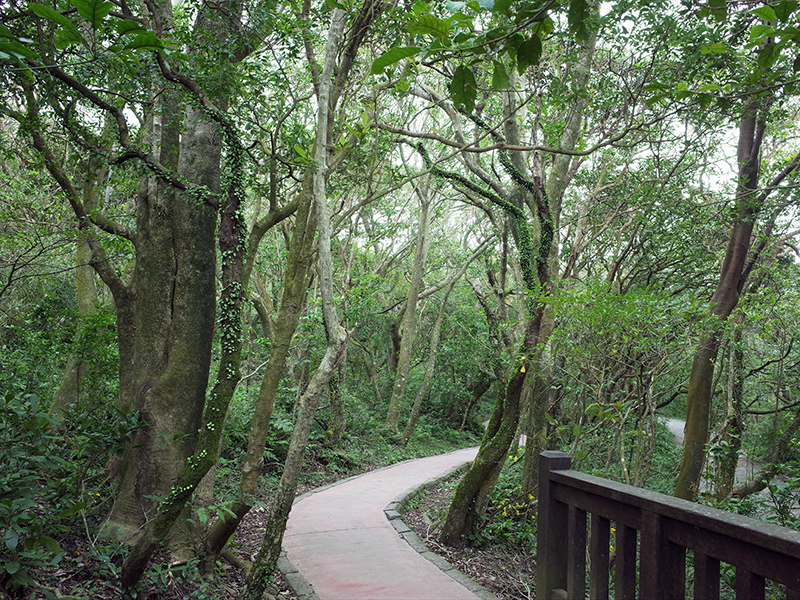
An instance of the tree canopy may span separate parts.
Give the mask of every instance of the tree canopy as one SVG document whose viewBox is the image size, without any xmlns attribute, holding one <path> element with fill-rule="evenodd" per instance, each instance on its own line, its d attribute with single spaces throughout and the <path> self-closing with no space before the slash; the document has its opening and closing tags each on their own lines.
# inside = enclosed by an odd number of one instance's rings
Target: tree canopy
<svg viewBox="0 0 800 600">
<path fill-rule="evenodd" d="M 796 0 L 737 2 L 479 0 L 405 3 L 242 0 L 128 3 L 124 0 L 9 1 L 0 4 L 0 393 L 0 460 L 10 467 L 0 478 L 0 597 L 55 596 L 54 571 L 76 567 L 70 548 L 88 555 L 103 590 L 77 580 L 70 584 L 73 598 L 115 591 L 158 594 L 162 564 L 202 573 L 208 587 L 242 522 L 267 505 L 262 547 L 239 598 L 259 598 L 279 555 L 286 519 L 299 484 L 323 471 L 330 478 L 383 462 L 480 440 L 479 455 L 454 492 L 439 538 L 451 545 L 479 543 L 481 523 L 498 515 L 498 493 L 517 506 L 516 528 L 535 510 L 537 454 L 544 449 L 567 449 L 579 468 L 691 499 L 735 508 L 779 474 L 798 482 L 798 356 L 796 347 L 798 104 L 800 13 Z M 755 481 L 738 486 L 731 471 L 742 451 L 765 464 Z M 686 419 L 686 444 L 682 451 L 669 442 L 664 418 Z M 790 521 L 785 512 L 766 507 L 765 516 Z"/>
</svg>

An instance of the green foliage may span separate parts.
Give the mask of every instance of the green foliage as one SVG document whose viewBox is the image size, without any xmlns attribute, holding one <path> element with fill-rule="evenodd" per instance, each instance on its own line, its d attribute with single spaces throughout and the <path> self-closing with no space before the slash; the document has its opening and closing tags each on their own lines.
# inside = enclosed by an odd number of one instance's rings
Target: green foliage
<svg viewBox="0 0 800 600">
<path fill-rule="evenodd" d="M 523 494 L 520 487 L 518 471 L 522 464 L 521 458 L 524 449 L 520 449 L 515 455 L 510 456 L 493 491 L 486 513 L 480 517 L 480 522 L 469 538 L 475 546 L 492 545 L 499 545 L 511 547 L 521 551 L 532 552 L 536 544 L 536 522 L 535 497 Z"/>
<path fill-rule="evenodd" d="M 59 564 L 66 557 L 60 539 L 75 527 L 79 519 L 97 513 L 103 498 L 107 498 L 102 458 L 113 455 L 121 440 L 136 425 L 129 419 L 111 423 L 92 419 L 78 423 L 67 431 L 54 417 L 45 411 L 40 398 L 33 395 L 18 395 L 8 392 L 0 402 L 0 462 L 5 466 L 0 472 L 0 537 L 3 541 L 0 551 L 0 586 L 10 590 L 33 585 L 35 571 Z"/>
</svg>

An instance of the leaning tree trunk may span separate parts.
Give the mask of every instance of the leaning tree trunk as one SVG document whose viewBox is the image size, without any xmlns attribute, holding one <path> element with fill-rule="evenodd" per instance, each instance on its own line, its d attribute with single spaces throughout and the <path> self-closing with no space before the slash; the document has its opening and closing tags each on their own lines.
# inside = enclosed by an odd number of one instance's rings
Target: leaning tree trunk
<svg viewBox="0 0 800 600">
<path fill-rule="evenodd" d="M 342 358 L 346 347 L 347 335 L 341 326 L 335 305 L 332 271 L 330 214 L 327 204 L 326 182 L 327 172 L 326 158 L 328 141 L 329 105 L 333 73 L 345 23 L 345 12 L 337 7 L 332 13 L 323 67 L 318 86 L 318 107 L 312 169 L 312 187 L 318 236 L 318 271 L 324 323 L 328 342 L 325 355 L 300 400 L 286 461 L 265 528 L 263 543 L 240 596 L 240 600 L 260 600 L 277 562 L 288 518 L 294 498 L 306 447 L 320 398 L 328 386 L 329 380 Z"/>
<path fill-rule="evenodd" d="M 692 363 L 687 398 L 684 451 L 675 490 L 675 497 L 693 500 L 697 492 L 705 457 L 705 446 L 708 440 L 712 397 L 712 387 L 717 356 L 724 323 L 738 303 L 747 275 L 746 264 L 755 222 L 760 206 L 755 197 L 759 175 L 759 154 L 766 124 L 766 114 L 759 115 L 755 103 L 750 101 L 740 122 L 738 146 L 739 177 L 736 202 L 738 211 L 737 219 L 732 228 L 716 289 L 711 299 L 710 315 L 716 318 L 699 341 Z"/>
<path fill-rule="evenodd" d="M 701 337 L 692 363 L 687 398 L 684 451 L 675 490 L 675 497 L 693 500 L 697 492 L 705 458 L 705 447 L 708 441 L 714 371 L 724 324 L 737 305 L 748 277 L 757 260 L 762 245 L 749 257 L 755 221 L 768 196 L 800 164 L 800 154 L 795 155 L 785 168 L 764 187 L 763 191 L 758 192 L 759 172 L 759 155 L 766 126 L 766 117 L 769 106 L 758 106 L 758 100 L 751 98 L 746 102 L 739 128 L 738 153 L 739 171 L 736 204 L 737 216 L 732 228 L 716 289 L 711 298 L 709 312 L 712 322 Z"/>
<path fill-rule="evenodd" d="M 248 446 L 242 466 L 236 501 L 215 523 L 207 534 L 205 542 L 206 562 L 213 564 L 244 517 L 252 508 L 258 492 L 258 479 L 262 472 L 263 455 L 266 444 L 278 386 L 283 375 L 292 340 L 304 307 L 313 262 L 314 242 L 313 212 L 311 206 L 310 178 L 307 177 L 302 190 L 287 260 L 282 299 L 277 320 L 273 329 L 270 355 L 261 384 L 248 437 Z"/>
</svg>

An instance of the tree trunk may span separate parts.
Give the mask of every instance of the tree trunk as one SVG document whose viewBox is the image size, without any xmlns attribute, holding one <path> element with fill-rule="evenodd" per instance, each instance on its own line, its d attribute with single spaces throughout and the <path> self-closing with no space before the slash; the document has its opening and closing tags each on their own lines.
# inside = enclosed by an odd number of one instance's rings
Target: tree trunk
<svg viewBox="0 0 800 600">
<path fill-rule="evenodd" d="M 336 448 L 341 444 L 342 436 L 346 426 L 345 399 L 342 393 L 342 388 L 345 372 L 346 355 L 345 355 L 336 371 L 332 374 L 329 383 L 328 393 L 330 404 L 330 415 L 326 440 L 326 445 L 330 448 Z"/>
<path fill-rule="evenodd" d="M 401 326 L 401 337 L 393 388 L 384 425 L 385 429 L 398 434 L 400 413 L 405 393 L 411 361 L 416 329 L 416 311 L 419 294 L 422 288 L 425 265 L 430 244 L 430 224 L 431 220 L 430 207 L 430 190 L 418 191 L 420 198 L 420 212 L 417 239 L 410 286 Z"/>
<path fill-rule="evenodd" d="M 726 418 L 721 431 L 719 441 L 721 448 L 717 457 L 714 481 L 714 492 L 718 501 L 722 501 L 728 497 L 733 489 L 741 444 L 741 437 L 744 431 L 742 416 L 742 402 L 744 387 L 744 352 L 742 347 L 744 315 L 741 311 L 737 311 L 734 316 L 735 323 L 733 333 L 733 338 L 730 348 Z"/>
<path fill-rule="evenodd" d="M 573 89 L 577 90 L 575 102 L 568 112 L 559 142 L 559 148 L 568 152 L 555 155 L 545 184 L 546 194 L 549 201 L 555 236 L 559 230 L 563 196 L 573 177 L 571 170 L 574 158 L 568 153 L 576 148 L 583 125 L 588 99 L 586 88 L 591 74 L 592 64 L 596 46 L 597 32 L 592 30 L 588 39 L 581 44 L 575 67 Z M 526 438 L 521 480 L 524 497 L 534 494 L 538 481 L 539 452 L 547 449 L 548 439 L 545 432 L 548 426 L 547 414 L 552 385 L 552 370 L 547 363 L 545 350 L 540 350 L 536 356 L 533 380 L 528 383 L 523 406 L 525 417 L 523 428 Z M 547 343 L 555 325 L 549 311 L 545 310 L 539 344 Z M 557 276 L 559 272 L 559 259 L 560 243 L 552 243 L 548 260 L 550 273 Z M 510 100 L 506 102 L 506 112 L 513 112 L 513 106 Z M 599 5 L 595 4 L 593 10 L 597 12 Z"/>
<path fill-rule="evenodd" d="M 270 355 L 261 384 L 249 432 L 247 450 L 242 466 L 236 501 L 211 528 L 205 539 L 206 559 L 212 566 L 245 515 L 249 512 L 258 493 L 258 479 L 262 471 L 263 457 L 278 386 L 283 375 L 292 340 L 304 307 L 313 262 L 314 242 L 313 214 L 311 207 L 310 176 L 305 179 L 288 255 L 281 303 L 270 346 Z"/>
<path fill-rule="evenodd" d="M 79 350 L 71 350 L 66 364 L 60 385 L 54 396 L 50 409 L 51 413 L 63 421 L 68 415 L 69 407 L 78 403 L 80 398 L 82 383 L 87 367 L 86 359 L 79 355 Z M 77 311 L 79 319 L 97 311 L 98 303 L 98 293 L 94 278 L 94 271 L 91 265 L 92 259 L 92 253 L 88 243 L 84 238 L 81 231 L 81 237 L 78 241 L 76 251 L 76 267 L 75 271 L 76 281 Z M 81 332 L 86 325 L 82 320 L 78 326 L 75 336 L 76 340 L 80 338 Z"/>
<path fill-rule="evenodd" d="M 132 378 L 136 396 L 127 402 L 139 408 L 147 426 L 138 430 L 123 457 L 118 493 L 106 526 L 108 530 L 119 530 L 129 542 L 140 533 L 142 525 L 153 516 L 157 504 L 150 498 L 167 496 L 185 461 L 193 452 L 204 404 L 211 357 L 211 338 L 215 323 L 215 240 L 216 212 L 212 207 L 187 198 L 159 180 L 149 179 L 142 182 L 138 199 L 136 260 L 132 287 L 135 291 L 135 331 Z M 219 189 L 220 144 L 216 126 L 201 119 L 197 109 L 188 107 L 181 140 L 181 122 L 167 115 L 167 98 L 158 104 L 165 113 L 156 116 L 151 124 L 151 144 L 159 150 L 162 164 L 173 167 L 187 179 L 215 190 Z"/>
<path fill-rule="evenodd" d="M 424 376 L 423 381 L 418 390 L 416 396 L 408 421 L 401 436 L 400 441 L 401 445 L 406 445 L 411 437 L 413 433 L 421 411 L 422 402 L 427 395 L 432 378 L 434 373 L 442 325 L 449 295 L 453 288 L 454 282 L 448 288 L 440 306 L 431 336 L 430 342 L 429 355 Z"/>
<path fill-rule="evenodd" d="M 716 289 L 710 301 L 710 315 L 716 320 L 702 336 L 696 349 L 689 380 L 687 399 L 684 451 L 675 490 L 675 497 L 693 500 L 697 492 L 705 458 L 705 447 L 708 441 L 714 371 L 723 324 L 737 305 L 748 274 L 746 265 L 756 218 L 766 195 L 762 193 L 756 197 L 759 175 L 759 154 L 766 124 L 766 110 L 759 111 L 754 101 L 750 101 L 740 122 L 738 146 L 739 177 L 736 201 L 737 218 L 732 228 Z"/>
<path fill-rule="evenodd" d="M 442 543 L 452 546 L 462 546 L 467 543 L 480 515 L 484 512 L 491 492 L 495 486 L 509 449 L 516 435 L 520 411 L 520 400 L 525 379 L 530 368 L 531 361 L 524 355 L 520 364 L 517 365 L 503 393 L 498 395 L 498 399 L 478 453 L 470 468 L 459 483 L 450 506 L 439 538 Z M 525 347 L 533 349 L 541 325 L 542 307 L 528 324 Z"/>
<path fill-rule="evenodd" d="M 340 325 L 335 305 L 332 271 L 330 214 L 327 205 L 326 181 L 327 173 L 326 158 L 328 142 L 328 113 L 333 72 L 344 28 L 345 12 L 337 7 L 333 12 L 329 29 L 324 63 L 317 90 L 318 100 L 312 183 L 318 237 L 318 270 L 324 322 L 328 341 L 326 352 L 299 403 L 296 420 L 282 476 L 272 504 L 269 518 L 265 527 L 264 540 L 240 597 L 243 600 L 260 600 L 279 557 L 285 528 L 294 498 L 305 451 L 319 400 L 328 385 L 330 377 L 343 357 L 346 346 L 347 334 Z"/>
</svg>

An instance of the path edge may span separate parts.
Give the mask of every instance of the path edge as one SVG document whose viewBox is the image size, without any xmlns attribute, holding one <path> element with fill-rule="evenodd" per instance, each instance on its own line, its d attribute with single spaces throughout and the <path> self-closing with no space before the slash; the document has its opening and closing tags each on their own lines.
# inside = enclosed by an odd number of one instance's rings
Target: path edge
<svg viewBox="0 0 800 600">
<path fill-rule="evenodd" d="M 460 472 L 466 472 L 473 461 L 466 461 L 465 463 L 452 467 L 444 472 L 404 491 L 388 504 L 383 510 L 386 517 L 398 533 L 409 545 L 413 550 L 432 563 L 447 575 L 468 589 L 483 600 L 499 600 L 496 595 L 459 571 L 445 559 L 428 549 L 420 537 L 403 522 L 401 511 L 409 501 L 424 491 L 433 488 L 440 482 Z M 286 552 L 282 550 L 276 566 L 281 571 L 287 583 L 299 600 L 319 600 L 311 585 L 288 558 Z M 344 483 L 350 480 L 416 460 L 415 458 L 388 465 L 368 472 L 352 476 L 336 482 L 316 488 L 295 498 L 294 504 L 305 498 Z"/>
<path fill-rule="evenodd" d="M 444 573 L 483 600 L 499 600 L 495 594 L 461 572 L 443 557 L 429 549 L 419 535 L 406 524 L 402 517 L 402 511 L 411 500 L 423 492 L 433 488 L 441 482 L 459 473 L 466 472 L 473 461 L 469 461 L 451 468 L 439 475 L 410 488 L 398 496 L 384 508 L 384 514 L 401 537 L 419 554 L 437 567 Z"/>
</svg>

